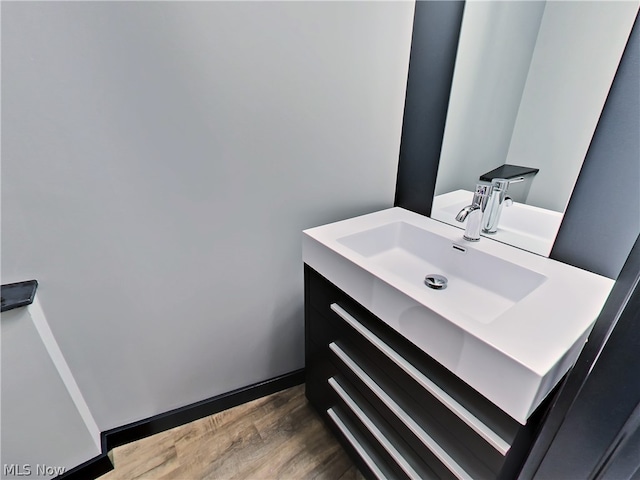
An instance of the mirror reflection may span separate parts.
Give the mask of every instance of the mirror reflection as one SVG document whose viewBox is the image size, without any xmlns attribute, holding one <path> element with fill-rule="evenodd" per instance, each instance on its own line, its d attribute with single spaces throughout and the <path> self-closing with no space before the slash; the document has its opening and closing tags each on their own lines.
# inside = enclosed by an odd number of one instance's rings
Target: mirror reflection
<svg viewBox="0 0 640 480">
<path fill-rule="evenodd" d="M 468 221 L 462 210 L 479 201 L 483 211 L 479 234 L 543 255 L 549 254 L 591 140 L 638 10 L 639 2 L 579 1 L 524 1 L 520 2 L 468 1 L 465 6 L 431 217 L 465 229 Z"/>
</svg>

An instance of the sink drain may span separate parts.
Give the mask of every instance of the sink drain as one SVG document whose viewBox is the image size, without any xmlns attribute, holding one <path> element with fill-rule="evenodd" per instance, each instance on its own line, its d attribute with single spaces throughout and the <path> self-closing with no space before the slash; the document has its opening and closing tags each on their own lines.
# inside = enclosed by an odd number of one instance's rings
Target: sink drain
<svg viewBox="0 0 640 480">
<path fill-rule="evenodd" d="M 425 277 L 425 284 L 429 287 L 433 289 L 440 290 L 447 288 L 447 282 L 448 282 L 447 278 L 441 275 L 435 274 L 430 274 Z"/>
</svg>

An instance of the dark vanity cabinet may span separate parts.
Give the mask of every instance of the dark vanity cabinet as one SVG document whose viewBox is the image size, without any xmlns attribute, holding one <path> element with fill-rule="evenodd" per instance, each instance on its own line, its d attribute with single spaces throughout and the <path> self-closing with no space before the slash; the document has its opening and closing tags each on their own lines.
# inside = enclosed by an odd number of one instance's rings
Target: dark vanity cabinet
<svg viewBox="0 0 640 480">
<path fill-rule="evenodd" d="M 311 268 L 305 264 L 306 396 L 334 432 L 363 473 L 367 478 L 506 479 L 516 478 L 548 400 L 533 415 L 525 427 L 518 423 Z"/>
</svg>

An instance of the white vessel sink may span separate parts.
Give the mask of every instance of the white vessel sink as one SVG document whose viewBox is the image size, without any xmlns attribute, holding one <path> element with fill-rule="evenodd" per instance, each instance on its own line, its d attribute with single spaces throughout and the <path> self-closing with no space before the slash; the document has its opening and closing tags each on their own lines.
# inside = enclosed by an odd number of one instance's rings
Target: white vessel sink
<svg viewBox="0 0 640 480">
<path fill-rule="evenodd" d="M 559 212 L 515 202 L 512 206 L 503 208 L 501 214 L 497 232 L 490 234 L 481 234 L 488 238 L 514 245 L 540 255 L 549 256 L 562 220 L 563 215 Z M 436 196 L 433 203 L 431 217 L 459 228 L 465 229 L 465 224 L 456 221 L 455 217 L 461 209 L 470 204 L 474 193 L 466 190 L 457 190 L 448 193 Z"/>
<path fill-rule="evenodd" d="M 613 285 L 612 280 L 500 243 L 482 239 L 478 242 L 463 241 L 462 230 L 400 208 L 394 208 L 306 230 L 303 239 L 303 258 L 305 262 L 522 424 L 574 362 Z M 445 289 L 433 289 L 425 285 L 425 275 L 440 274 L 449 280 Z"/>
</svg>

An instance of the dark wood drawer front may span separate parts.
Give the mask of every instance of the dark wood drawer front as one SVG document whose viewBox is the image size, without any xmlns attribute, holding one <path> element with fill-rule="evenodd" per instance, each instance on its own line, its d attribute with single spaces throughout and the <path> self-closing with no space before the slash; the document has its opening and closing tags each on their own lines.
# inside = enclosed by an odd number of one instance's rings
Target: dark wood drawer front
<svg viewBox="0 0 640 480">
<path fill-rule="evenodd" d="M 434 479 L 453 480 L 454 478 L 449 471 L 437 463 L 437 459 L 428 453 L 422 455 L 416 452 L 406 441 L 371 404 L 368 399 L 341 376 L 329 378 L 328 383 L 337 396 L 337 404 L 340 410 L 344 412 L 358 424 L 363 432 L 365 432 L 369 442 L 380 446 L 388 463 L 399 468 L 400 478 L 407 478 L 415 480 L 428 479 Z"/>
<path fill-rule="evenodd" d="M 497 451 L 432 396 L 425 394 L 421 400 L 415 400 L 390 376 L 367 361 L 367 357 L 352 346 L 348 346 L 339 341 L 332 349 L 334 363 L 341 376 L 358 389 L 370 402 L 403 436 L 420 455 L 431 454 L 430 445 L 434 444 L 446 451 L 459 470 L 467 472 L 471 478 L 494 478 L 504 465 L 505 457 Z"/>
<path fill-rule="evenodd" d="M 404 479 L 408 478 L 398 465 L 394 463 L 387 453 L 366 428 L 356 419 L 352 413 L 340 405 L 335 405 L 324 412 L 320 412 L 341 443 L 345 448 L 366 478 L 381 480 L 392 479 Z"/>
<path fill-rule="evenodd" d="M 333 316 L 326 313 L 322 313 L 312 306 L 306 309 L 306 318 L 307 332 L 309 340 L 326 348 L 328 344 L 338 339 L 340 334 L 345 330 L 344 326 Z"/>
<path fill-rule="evenodd" d="M 336 388 L 329 382 L 339 382 L 344 391 L 348 392 L 348 396 L 354 400 L 379 429 L 383 431 L 385 436 L 391 438 L 394 446 L 399 449 L 400 453 L 396 455 L 408 462 L 415 472 L 420 472 L 421 478 L 448 478 L 452 475 L 448 470 L 429 449 L 413 437 L 406 427 L 402 429 L 403 424 L 381 404 L 376 405 L 376 398 L 371 392 L 361 386 L 353 386 L 359 381 L 349 369 L 345 369 L 339 358 L 331 358 L 331 349 L 324 353 L 316 346 L 311 346 L 318 353 L 308 356 L 306 394 L 310 401 L 320 413 L 337 406 L 347 415 L 353 415 L 346 406 L 345 400 L 336 393 Z M 395 462 L 394 457 L 387 453 L 382 454 L 385 463 L 391 464 Z M 367 433 L 367 428 L 361 426 L 368 443 L 374 442 L 375 438 Z M 354 422 L 358 424 L 362 423 L 356 415 Z M 432 470 L 438 473 L 433 474 Z"/>
<path fill-rule="evenodd" d="M 334 362 L 331 361 L 329 353 L 326 347 L 322 350 L 313 344 L 307 344 L 306 375 L 306 396 L 319 412 L 324 412 L 329 408 L 335 405 L 335 397 L 327 382 L 328 378 L 335 376 L 338 372 Z M 315 350 L 315 353 L 309 354 L 310 349 Z"/>
<path fill-rule="evenodd" d="M 334 362 L 330 360 L 328 352 L 326 348 L 324 353 L 313 354 L 308 357 L 306 391 L 306 395 L 311 403 L 329 424 L 345 448 L 356 458 L 359 468 L 370 478 L 397 478 L 401 479 L 409 478 L 395 460 L 352 410 L 345 403 L 328 381 L 336 377 L 338 372 Z M 426 467 L 422 467 L 421 473 L 429 475 L 423 478 L 438 478 Z M 389 430 L 385 429 L 385 434 L 389 435 Z M 377 416 L 375 422 L 379 422 Z"/>
</svg>

